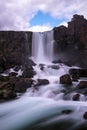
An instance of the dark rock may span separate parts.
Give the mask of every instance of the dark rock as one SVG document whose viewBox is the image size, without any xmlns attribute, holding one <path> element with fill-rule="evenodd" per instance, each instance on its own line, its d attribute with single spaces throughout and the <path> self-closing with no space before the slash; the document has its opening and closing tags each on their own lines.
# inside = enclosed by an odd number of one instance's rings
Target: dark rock
<svg viewBox="0 0 87 130">
<path fill-rule="evenodd" d="M 63 84 L 72 84 L 72 79 L 71 81 L 70 75 L 66 74 L 60 77 L 60 83 Z"/>
<path fill-rule="evenodd" d="M 79 15 L 74 15 L 71 21 L 69 23 L 68 21 L 68 26 L 67 28 L 63 26 L 60 26 L 53 29 L 54 31 L 54 38 L 55 42 L 54 43 L 54 47 L 55 57 L 60 57 L 61 61 L 69 61 L 70 65 L 75 65 L 83 67 L 86 67 L 87 69 L 87 43 L 86 45 L 87 41 L 87 20 L 83 17 L 85 16 Z"/>
<path fill-rule="evenodd" d="M 35 86 L 48 85 L 49 83 L 50 82 L 46 79 L 38 79 L 37 83 L 33 86 Z"/>
<path fill-rule="evenodd" d="M 10 100 L 16 98 L 16 96 L 17 96 L 15 91 L 14 90 L 14 86 L 8 82 L 5 82 L 1 84 L 0 87 L 0 101 Z"/>
<path fill-rule="evenodd" d="M 77 101 L 79 101 L 80 95 L 81 94 L 75 94 L 72 98 L 72 100 Z"/>
<path fill-rule="evenodd" d="M 75 87 L 78 89 L 83 89 L 87 88 L 87 81 L 80 81 L 80 83 Z"/>
<path fill-rule="evenodd" d="M 85 112 L 83 116 L 84 119 L 87 120 L 87 112 Z"/>
<path fill-rule="evenodd" d="M 18 73 L 14 72 L 9 73 L 9 76 L 12 77 L 12 76 L 16 77 Z"/>
<path fill-rule="evenodd" d="M 31 66 L 35 66 L 37 64 L 35 63 L 34 62 L 34 61 L 30 59 L 28 59 L 27 62 L 28 65 Z"/>
<path fill-rule="evenodd" d="M 59 69 L 59 65 L 49 65 L 48 68 L 57 69 L 55 70 Z"/>
<path fill-rule="evenodd" d="M 21 67 L 20 65 L 16 65 L 14 68 L 14 71 L 18 71 L 22 68 Z"/>
<path fill-rule="evenodd" d="M 45 64 L 39 64 L 40 69 L 43 71 L 45 66 Z"/>
<path fill-rule="evenodd" d="M 79 69 L 71 68 L 69 71 L 69 73 L 72 77 L 72 79 L 76 80 L 80 78 L 81 77 L 87 77 L 87 69 Z"/>
<path fill-rule="evenodd" d="M 70 110 L 63 110 L 62 113 L 65 114 L 70 114 L 74 111 Z"/>
<path fill-rule="evenodd" d="M 21 32 L 16 31 L 18 32 L 12 31 L 0 31 L 0 54 L 2 57 L 0 58 L 0 62 L 1 60 L 3 64 L 3 60 L 5 59 L 5 68 L 6 66 L 12 68 L 9 66 L 14 65 L 19 65 L 24 64 L 25 61 L 29 59 L 28 58 L 31 52 L 30 53 L 31 48 L 32 38 L 32 32 L 27 32 L 19 31 Z"/>
<path fill-rule="evenodd" d="M 36 73 L 33 68 L 32 66 L 24 66 L 23 71 L 23 72 L 22 76 L 26 78 L 32 78 Z"/>
<path fill-rule="evenodd" d="M 15 87 L 15 91 L 20 93 L 24 93 L 25 92 L 27 88 L 31 87 L 33 83 L 33 80 L 28 78 L 20 78 L 17 82 L 16 80 Z"/>
<path fill-rule="evenodd" d="M 61 61 L 61 59 L 57 60 L 52 61 L 52 63 L 56 64 L 60 63 L 64 63 Z"/>
</svg>

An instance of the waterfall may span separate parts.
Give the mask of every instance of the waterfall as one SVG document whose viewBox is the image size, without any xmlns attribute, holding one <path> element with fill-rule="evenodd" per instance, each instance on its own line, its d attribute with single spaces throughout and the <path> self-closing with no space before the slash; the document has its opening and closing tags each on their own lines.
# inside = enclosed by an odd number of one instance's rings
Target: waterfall
<svg viewBox="0 0 87 130">
<path fill-rule="evenodd" d="M 32 55 L 36 61 L 42 62 L 50 60 L 54 59 L 53 58 L 53 31 L 49 31 L 45 32 L 33 32 L 32 45 Z"/>
</svg>

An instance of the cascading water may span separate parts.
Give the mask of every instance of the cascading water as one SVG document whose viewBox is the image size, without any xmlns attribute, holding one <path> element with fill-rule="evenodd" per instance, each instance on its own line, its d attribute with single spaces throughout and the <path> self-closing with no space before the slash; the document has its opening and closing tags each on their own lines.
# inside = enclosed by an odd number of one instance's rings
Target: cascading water
<svg viewBox="0 0 87 130">
<path fill-rule="evenodd" d="M 87 111 L 87 103 L 84 101 L 87 101 L 87 96 L 86 98 L 83 94 L 81 95 L 80 93 L 80 101 L 72 101 L 72 96 L 77 93 L 73 91 L 73 86 L 78 83 L 74 83 L 70 86 L 62 85 L 59 83 L 59 79 L 61 75 L 68 73 L 70 67 L 67 66 L 62 64 L 57 64 L 47 63 L 46 60 L 52 60 L 53 54 L 53 33 L 54 32 L 50 31 L 48 32 L 39 33 L 35 32 L 33 33 L 32 46 L 32 55 L 36 61 L 37 65 L 33 67 L 36 74 L 33 78 L 34 82 L 34 83 L 38 84 L 38 79 L 46 79 L 49 81 L 49 85 L 33 86 L 29 88 L 28 88 L 26 93 L 21 96 L 20 99 L 17 99 L 13 101 L 8 101 L 10 102 L 0 104 L 0 130 L 87 130 L 87 120 L 86 122 L 83 118 L 83 114 Z M 41 63 L 45 62 L 45 64 L 38 64 L 37 62 Z M 25 37 L 27 41 L 27 33 Z"/>
<path fill-rule="evenodd" d="M 42 62 L 44 62 L 48 60 L 48 61 L 53 59 L 53 31 L 50 31 L 46 32 L 33 32 L 32 45 L 32 55 L 36 61 L 44 63 Z"/>
</svg>

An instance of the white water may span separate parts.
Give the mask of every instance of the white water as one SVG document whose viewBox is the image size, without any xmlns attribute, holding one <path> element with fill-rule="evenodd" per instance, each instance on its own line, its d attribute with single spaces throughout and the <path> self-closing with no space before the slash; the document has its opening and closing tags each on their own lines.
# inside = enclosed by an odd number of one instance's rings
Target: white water
<svg viewBox="0 0 87 130">
<path fill-rule="evenodd" d="M 39 62 L 43 63 L 49 60 L 52 60 L 53 58 L 53 31 L 50 31 L 46 32 L 33 32 L 32 45 L 32 56 L 35 58 L 33 59 L 37 61 L 35 62 Z"/>
</svg>

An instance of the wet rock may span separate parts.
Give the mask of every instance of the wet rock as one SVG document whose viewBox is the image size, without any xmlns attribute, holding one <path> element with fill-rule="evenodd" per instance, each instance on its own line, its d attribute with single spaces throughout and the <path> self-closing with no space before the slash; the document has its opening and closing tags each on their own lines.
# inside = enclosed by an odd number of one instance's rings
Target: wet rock
<svg viewBox="0 0 87 130">
<path fill-rule="evenodd" d="M 28 78 L 20 78 L 17 82 L 16 80 L 15 87 L 15 91 L 20 93 L 24 93 L 25 92 L 27 88 L 31 87 L 33 83 L 33 80 Z M 14 83 L 13 82 L 13 84 L 14 84 Z"/>
<path fill-rule="evenodd" d="M 73 101 L 79 101 L 80 97 L 80 94 L 75 94 L 72 98 Z"/>
<path fill-rule="evenodd" d="M 18 73 L 14 72 L 9 73 L 9 76 L 12 77 L 12 76 L 16 77 Z"/>
<path fill-rule="evenodd" d="M 76 80 L 80 78 L 81 77 L 87 77 L 87 69 L 77 69 L 73 68 L 69 70 L 69 74 L 71 75 L 73 80 Z"/>
<path fill-rule="evenodd" d="M 62 113 L 65 114 L 70 114 L 74 111 L 70 110 L 63 110 Z"/>
<path fill-rule="evenodd" d="M 39 64 L 40 69 L 43 71 L 45 66 L 45 64 Z"/>
<path fill-rule="evenodd" d="M 83 116 L 84 119 L 87 120 L 87 112 L 85 112 Z"/>
<path fill-rule="evenodd" d="M 49 83 L 50 82 L 46 79 L 38 79 L 37 84 L 33 85 L 35 86 L 48 85 Z"/>
<path fill-rule="evenodd" d="M 72 81 L 78 81 L 79 77 L 79 69 L 77 69 L 71 68 L 73 69 L 69 69 L 69 73 L 71 76 L 72 77 Z"/>
<path fill-rule="evenodd" d="M 9 100 L 16 98 L 17 95 L 14 89 L 14 86 L 8 82 L 3 82 L 5 83 L 1 83 L 0 88 L 0 101 L 4 101 Z"/>
<path fill-rule="evenodd" d="M 22 68 L 21 67 L 20 65 L 16 65 L 14 68 L 14 71 L 18 71 Z"/>
<path fill-rule="evenodd" d="M 55 60 L 51 62 L 55 64 L 62 63 L 62 60 L 60 58 L 59 60 Z"/>
<path fill-rule="evenodd" d="M 48 68 L 57 69 L 55 70 L 59 69 L 59 65 L 49 65 Z"/>
<path fill-rule="evenodd" d="M 60 84 L 72 84 L 72 81 L 69 74 L 66 74 L 60 77 Z"/>
<path fill-rule="evenodd" d="M 35 66 L 37 64 L 35 63 L 34 62 L 32 59 L 28 59 L 27 62 L 27 64 L 31 66 Z"/>
<path fill-rule="evenodd" d="M 22 76 L 26 78 L 32 78 L 36 73 L 33 68 L 34 67 L 27 65 L 29 66 L 24 66 L 23 71 L 23 72 Z"/>
<path fill-rule="evenodd" d="M 78 89 L 83 89 L 87 88 L 87 81 L 80 81 L 80 83 L 75 87 Z"/>
</svg>

